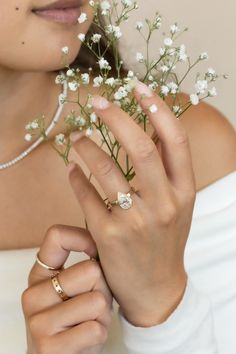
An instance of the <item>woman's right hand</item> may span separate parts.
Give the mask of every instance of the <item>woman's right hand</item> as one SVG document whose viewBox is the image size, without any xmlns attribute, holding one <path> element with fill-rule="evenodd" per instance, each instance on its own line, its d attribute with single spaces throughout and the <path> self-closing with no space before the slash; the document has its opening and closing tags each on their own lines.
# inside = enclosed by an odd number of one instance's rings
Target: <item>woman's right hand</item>
<svg viewBox="0 0 236 354">
<path fill-rule="evenodd" d="M 58 279 L 62 288 L 70 298 L 66 301 L 62 301 L 52 285 L 51 277 L 54 273 L 42 267 L 36 261 L 29 275 L 29 286 L 22 295 L 22 304 L 26 323 L 28 347 L 28 354 L 97 354 L 101 352 L 107 339 L 108 328 L 111 322 L 112 312 L 112 296 L 104 278 L 102 271 L 98 262 L 94 260 L 85 260 L 62 271 L 58 274 Z M 97 255 L 96 246 L 91 236 L 87 230 L 76 227 L 60 225 L 54 225 L 48 231 L 39 252 L 40 260 L 54 268 L 62 268 L 71 251 L 82 251 L 94 259 Z"/>
</svg>

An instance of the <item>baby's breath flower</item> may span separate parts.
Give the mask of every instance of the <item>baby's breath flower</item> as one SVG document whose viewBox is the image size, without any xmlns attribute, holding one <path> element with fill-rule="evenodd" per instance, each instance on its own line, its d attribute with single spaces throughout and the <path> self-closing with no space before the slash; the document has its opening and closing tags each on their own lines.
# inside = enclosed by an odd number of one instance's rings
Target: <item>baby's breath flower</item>
<svg viewBox="0 0 236 354">
<path fill-rule="evenodd" d="M 170 28 L 170 32 L 173 34 L 177 33 L 178 31 L 179 33 L 179 29 L 177 25 L 178 24 L 173 24 L 175 25 L 171 25 Z"/>
<path fill-rule="evenodd" d="M 171 94 L 175 94 L 177 93 L 179 89 L 178 85 L 174 82 L 171 82 L 167 84 L 167 85 L 169 89 Z"/>
<path fill-rule="evenodd" d="M 80 84 L 76 81 L 71 81 L 73 82 L 69 82 L 68 85 L 69 89 L 72 91 L 76 91 L 78 89 L 79 85 Z"/>
<path fill-rule="evenodd" d="M 90 0 L 89 3 L 90 6 L 93 7 L 95 6 L 95 2 L 92 0 Z"/>
<path fill-rule="evenodd" d="M 58 145 L 64 145 L 65 141 L 65 135 L 61 133 L 57 135 L 56 135 L 55 139 L 55 143 Z"/>
<path fill-rule="evenodd" d="M 186 61 L 188 57 L 186 53 L 186 48 L 184 44 L 182 44 L 179 48 L 179 54 L 178 52 L 179 59 L 180 61 L 184 61 L 184 62 Z"/>
<path fill-rule="evenodd" d="M 86 120 L 83 118 L 85 117 L 79 116 L 75 118 L 75 121 L 78 126 L 82 127 L 86 124 Z"/>
<path fill-rule="evenodd" d="M 125 97 L 126 97 L 128 93 L 126 89 L 122 86 L 117 90 L 119 91 L 115 92 L 114 96 L 115 100 L 120 100 Z"/>
<path fill-rule="evenodd" d="M 59 94 L 58 98 L 59 104 L 64 104 L 66 101 L 66 96 L 62 93 L 60 94 Z"/>
<path fill-rule="evenodd" d="M 143 27 L 143 25 L 144 27 L 143 22 L 139 21 L 137 21 L 135 27 L 139 32 Z"/>
<path fill-rule="evenodd" d="M 155 91 L 158 86 L 158 83 L 155 81 L 152 82 L 152 83 L 147 86 L 152 90 Z"/>
<path fill-rule="evenodd" d="M 141 52 L 137 52 L 136 54 L 136 58 L 137 62 L 138 62 L 142 63 L 144 61 L 144 57 L 142 53 Z"/>
<path fill-rule="evenodd" d="M 126 7 L 130 7 L 133 3 L 133 1 L 129 0 L 121 0 L 124 6 Z"/>
<path fill-rule="evenodd" d="M 190 101 L 192 104 L 193 105 L 198 105 L 199 103 L 199 96 L 196 94 L 191 94 L 190 97 Z"/>
<path fill-rule="evenodd" d="M 106 84 L 112 87 L 115 83 L 115 81 L 114 77 L 110 77 L 112 78 L 108 78 L 105 82 L 105 84 Z"/>
<path fill-rule="evenodd" d="M 85 133 L 87 137 L 90 137 L 93 133 L 93 128 L 91 127 L 89 127 L 87 128 Z"/>
<path fill-rule="evenodd" d="M 78 35 L 78 39 L 82 42 L 84 42 L 85 38 L 85 34 L 83 33 L 79 33 Z"/>
<path fill-rule="evenodd" d="M 161 22 L 162 20 L 160 16 L 158 15 L 157 15 L 153 23 L 153 28 L 155 29 L 159 29 L 160 28 L 162 23 Z"/>
<path fill-rule="evenodd" d="M 63 84 L 65 80 L 65 75 L 64 74 L 60 74 L 56 76 L 55 81 L 56 84 Z"/>
<path fill-rule="evenodd" d="M 108 61 L 102 57 L 98 62 L 100 69 L 108 69 L 110 70 L 111 68 Z"/>
<path fill-rule="evenodd" d="M 207 53 L 205 52 L 204 52 L 200 54 L 199 59 L 202 60 L 207 60 L 209 57 Z"/>
<path fill-rule="evenodd" d="M 92 123 L 96 123 L 97 121 L 97 116 L 95 112 L 92 112 L 90 115 L 90 122 Z"/>
<path fill-rule="evenodd" d="M 100 87 L 103 82 L 103 77 L 100 75 L 98 76 L 93 79 L 94 85 L 93 83 L 93 87 Z"/>
<path fill-rule="evenodd" d="M 164 66 L 160 66 L 162 67 L 160 68 L 163 73 L 168 72 L 169 68 L 167 65 L 162 65 Z"/>
<path fill-rule="evenodd" d="M 68 46 L 64 46 L 61 50 L 63 54 L 67 55 L 69 53 L 69 49 Z"/>
<path fill-rule="evenodd" d="M 32 139 L 32 135 L 28 133 L 27 133 L 24 138 L 26 141 L 31 141 Z"/>
<path fill-rule="evenodd" d="M 87 14 L 83 12 L 82 12 L 79 17 L 78 20 L 79 23 L 81 24 L 85 22 L 87 20 L 88 20 Z"/>
<path fill-rule="evenodd" d="M 106 1 L 101 1 L 100 5 L 102 12 L 101 11 L 102 15 L 107 15 L 111 7 L 110 3 L 109 2 L 105 0 Z"/>
<path fill-rule="evenodd" d="M 165 96 L 167 96 L 169 94 L 170 90 L 168 86 L 166 85 L 162 85 L 161 88 L 161 93 Z"/>
<path fill-rule="evenodd" d="M 159 52 L 162 57 L 163 56 L 166 54 L 166 49 L 162 47 L 159 49 Z"/>
<path fill-rule="evenodd" d="M 217 91 L 215 87 L 212 87 L 208 92 L 209 96 L 213 97 L 217 96 Z"/>
<path fill-rule="evenodd" d="M 112 35 L 117 39 L 119 39 L 122 35 L 122 34 L 121 30 L 119 26 L 115 26 L 110 24 L 108 26 L 107 24 L 105 31 L 106 29 L 106 33 L 110 34 L 114 34 Z"/>
<path fill-rule="evenodd" d="M 156 113 L 158 110 L 158 106 L 157 108 L 156 104 L 152 104 L 149 108 L 149 111 L 152 113 Z"/>
<path fill-rule="evenodd" d="M 39 125 L 37 121 L 35 119 L 31 124 L 31 129 L 38 129 L 39 127 Z"/>
<path fill-rule="evenodd" d="M 88 73 L 85 73 L 81 74 L 82 83 L 85 84 L 89 84 L 90 80 L 89 74 Z"/>
<path fill-rule="evenodd" d="M 101 34 L 96 34 L 98 33 L 94 34 L 93 35 L 91 38 L 94 43 L 98 43 L 99 42 L 101 38 Z"/>
<path fill-rule="evenodd" d="M 204 94 L 208 87 L 208 83 L 207 80 L 198 80 L 195 85 L 196 92 L 199 94 Z"/>
<path fill-rule="evenodd" d="M 67 76 L 69 77 L 73 77 L 75 74 L 73 70 L 74 69 L 68 69 L 66 73 Z"/>
<path fill-rule="evenodd" d="M 134 72 L 131 70 L 129 70 L 127 76 L 129 78 L 134 78 Z"/>
<path fill-rule="evenodd" d="M 164 45 L 168 47 L 169 47 L 173 44 L 173 40 L 172 39 L 168 37 L 169 38 L 165 38 L 164 41 Z"/>
</svg>

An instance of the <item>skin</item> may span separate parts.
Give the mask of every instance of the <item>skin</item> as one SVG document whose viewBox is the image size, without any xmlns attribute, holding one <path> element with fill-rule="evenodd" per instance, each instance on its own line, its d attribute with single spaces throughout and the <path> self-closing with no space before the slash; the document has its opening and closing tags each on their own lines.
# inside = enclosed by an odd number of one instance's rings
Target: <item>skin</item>
<svg viewBox="0 0 236 354">
<path fill-rule="evenodd" d="M 83 138 L 75 143 L 71 158 L 77 163 L 73 170 L 67 171 L 49 145 L 43 145 L 18 165 L 1 172 L 0 192 L 2 201 L 0 211 L 2 216 L 0 248 L 5 249 L 38 246 L 46 235 L 40 250 L 40 257 L 45 263 L 58 267 L 63 264 L 67 255 L 64 251 L 90 249 L 89 256 L 94 256 L 96 250 L 90 251 L 95 240 L 98 249 L 105 280 L 98 262 L 88 261 L 88 269 L 82 263 L 60 273 L 60 283 L 72 299 L 62 303 L 52 290 L 49 278 L 38 265 L 33 266 L 29 279 L 29 286 L 22 299 L 28 333 L 29 353 L 59 353 L 59 348 L 67 348 L 68 342 L 72 343 L 71 353 L 99 353 L 105 341 L 109 324 L 111 291 L 119 303 L 126 318 L 133 324 L 146 327 L 163 322 L 174 310 L 183 296 L 187 277 L 183 264 L 184 247 L 188 237 L 196 191 L 235 170 L 236 166 L 235 147 L 235 131 L 222 115 L 210 106 L 203 104 L 190 110 L 178 124 L 166 106 L 156 96 L 142 100 L 141 105 L 148 105 L 154 102 L 159 106 L 158 116 L 150 115 L 149 134 L 155 129 L 162 140 L 155 150 L 149 137 L 115 106 L 111 105 L 105 110 L 95 109 L 101 118 L 119 138 L 124 148 L 134 160 L 138 178 L 133 183 L 140 193 L 133 196 L 135 206 L 124 213 L 118 206 L 109 213 L 102 202 L 100 194 L 105 194 L 111 199 L 115 199 L 117 190 L 129 191 L 129 187 L 105 153 L 94 144 L 96 137 L 92 139 Z M 40 21 L 30 13 L 31 2 L 25 0 L 23 6 L 12 0 L 1 5 L 0 38 L 1 50 L 0 59 L 0 80 L 5 83 L 0 89 L 1 114 L 2 112 L 0 139 L 3 145 L 2 161 L 18 154 L 27 146 L 21 139 L 24 134 L 24 125 L 42 110 L 51 118 L 55 110 L 59 88 L 54 83 L 55 74 L 50 71 L 60 69 L 60 49 L 65 45 L 74 48 L 70 53 L 72 62 L 80 48 L 76 36 L 78 32 L 85 32 L 89 22 L 69 30 L 57 25 Z M 73 289 L 71 280 L 80 277 L 82 267 L 86 274 L 86 283 Z M 82 245 L 81 237 L 85 232 L 83 225 L 84 214 L 89 223 L 89 234 L 85 235 L 91 246 Z M 86 304 L 83 318 L 74 314 L 74 308 L 81 303 L 82 292 Z M 91 169 L 97 180 L 93 186 L 87 183 L 86 177 Z M 96 341 L 92 349 L 88 334 L 90 330 Z M 65 313 L 73 315 L 66 324 L 62 320 Z M 49 325 L 47 320 L 53 312 L 55 316 Z M 121 130 L 116 121 L 125 125 L 125 129 Z M 209 135 L 206 131 L 211 132 L 211 146 L 209 149 Z M 94 304 L 94 313 L 90 312 L 92 300 Z M 88 12 L 88 6 L 85 2 L 83 11 Z M 87 325 L 91 321 L 97 324 L 93 327 Z M 4 37 L 5 32 L 12 34 L 9 38 Z M 39 100 L 35 92 L 43 93 Z M 64 114 L 72 108 L 67 106 L 64 110 Z M 37 60 L 43 52 L 43 60 Z M 60 123 L 54 135 L 61 129 Z M 72 230 L 69 225 L 77 225 Z M 91 289 L 94 296 L 91 301 Z M 48 294 L 42 299 L 42 293 Z M 68 171 L 71 188 L 68 182 Z M 119 261 L 122 257 L 122 267 Z"/>
</svg>

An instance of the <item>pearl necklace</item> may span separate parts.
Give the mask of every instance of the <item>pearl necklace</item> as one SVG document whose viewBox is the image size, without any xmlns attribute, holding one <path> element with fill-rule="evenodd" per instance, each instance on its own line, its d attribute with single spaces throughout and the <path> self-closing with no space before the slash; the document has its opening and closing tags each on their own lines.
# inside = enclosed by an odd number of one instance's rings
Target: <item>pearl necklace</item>
<svg viewBox="0 0 236 354">
<path fill-rule="evenodd" d="M 38 146 L 44 139 L 43 137 L 40 137 L 28 148 L 24 151 L 18 156 L 11 160 L 5 163 L 1 164 L 0 165 L 0 170 L 10 167 L 18 162 L 24 158 Z M 47 135 L 50 133 L 59 120 L 63 107 L 63 105 L 60 101 L 56 112 L 50 124 L 46 130 L 45 133 Z M 66 98 L 67 92 L 67 82 L 68 81 L 64 80 L 63 87 L 63 93 L 62 93 Z"/>
</svg>

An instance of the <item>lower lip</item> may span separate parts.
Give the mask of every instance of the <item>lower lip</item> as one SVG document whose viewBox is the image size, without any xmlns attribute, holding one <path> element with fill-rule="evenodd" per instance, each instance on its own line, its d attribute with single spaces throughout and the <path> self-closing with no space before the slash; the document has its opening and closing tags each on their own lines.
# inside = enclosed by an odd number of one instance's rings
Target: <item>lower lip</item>
<svg viewBox="0 0 236 354">
<path fill-rule="evenodd" d="M 34 10 L 33 13 L 48 20 L 64 24 L 74 25 L 74 24 L 78 23 L 78 17 L 80 16 L 81 12 L 80 8 L 68 8 L 64 9 L 60 9 L 40 10 Z"/>
</svg>

